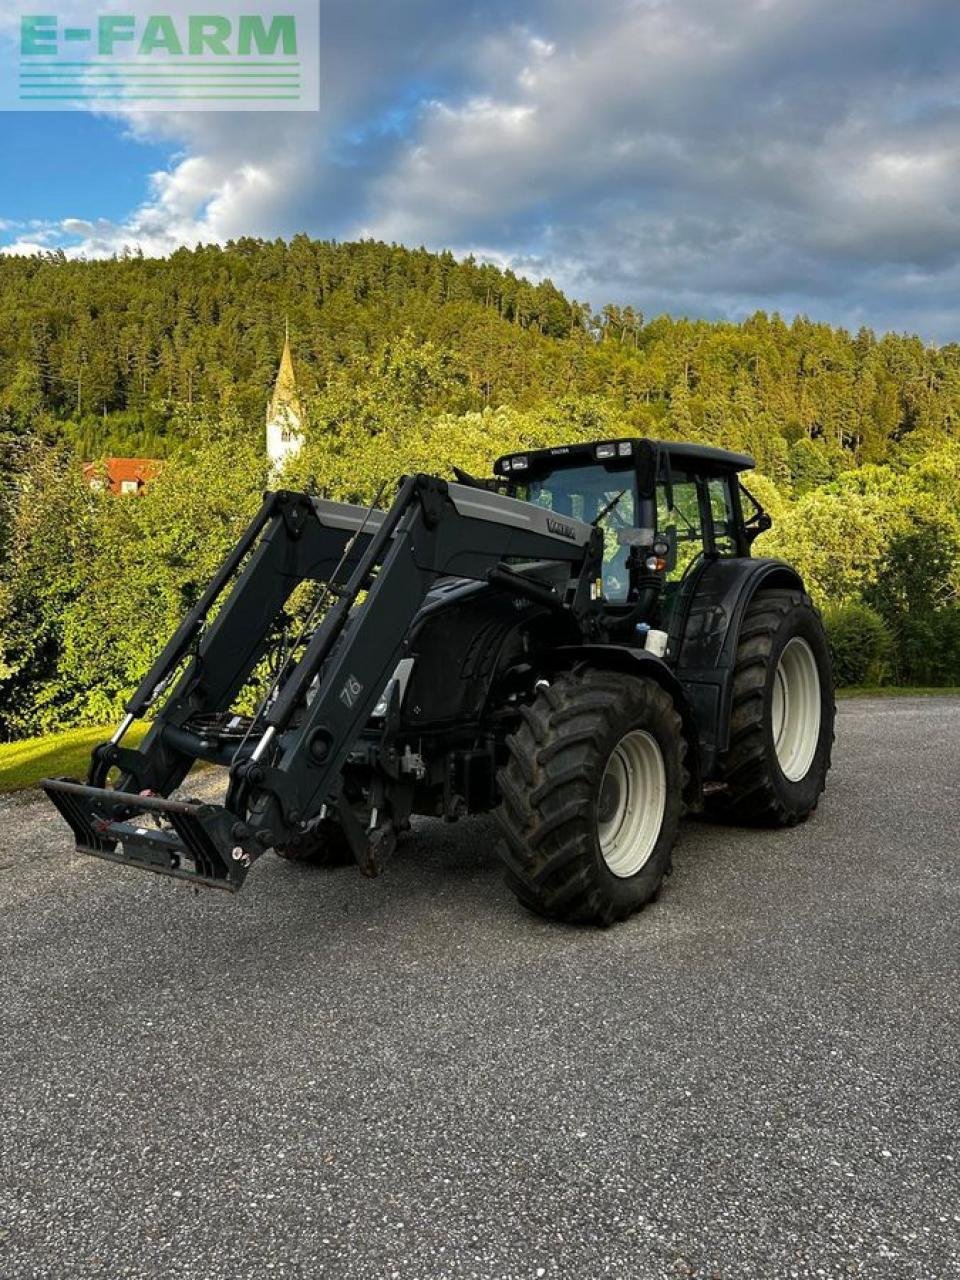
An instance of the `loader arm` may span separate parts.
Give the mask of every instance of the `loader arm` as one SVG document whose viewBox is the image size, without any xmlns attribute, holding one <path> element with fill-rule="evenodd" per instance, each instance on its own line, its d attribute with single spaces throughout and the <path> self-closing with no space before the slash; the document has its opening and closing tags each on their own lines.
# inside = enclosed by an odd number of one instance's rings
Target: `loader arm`
<svg viewBox="0 0 960 1280">
<path fill-rule="evenodd" d="M 127 704 L 127 719 L 112 740 L 95 751 L 88 784 L 48 779 L 43 786 L 73 829 L 79 849 L 102 857 L 225 888 L 239 889 L 250 866 L 266 849 L 297 835 L 320 807 L 338 795 L 340 772 L 404 650 L 409 627 L 436 579 L 451 575 L 478 580 L 568 612 L 587 639 L 601 626 L 602 605 L 595 587 L 602 559 L 602 534 L 590 525 L 493 492 L 420 475 L 406 478 L 389 512 L 370 512 L 285 491 L 268 495 L 263 508 Z M 245 742 L 211 746 L 198 726 L 203 716 L 227 711 L 267 649 L 274 621 L 298 582 L 311 579 L 327 583 L 339 566 L 335 600 L 275 699 L 262 707 Z M 225 806 L 168 799 L 197 759 L 212 759 L 231 768 Z M 124 728 L 187 662 L 146 738 L 135 752 L 120 745 Z M 570 566 L 565 592 L 529 579 L 520 563 L 546 560 Z M 211 611 L 231 581 L 234 587 L 211 622 Z M 105 786 L 110 769 L 122 772 L 115 790 Z M 154 829 L 137 818 L 146 812 L 158 825 Z"/>
<path fill-rule="evenodd" d="M 197 758 L 208 758 L 200 737 L 183 728 L 202 716 L 227 710 L 269 647 L 272 628 L 294 588 L 305 579 L 326 582 L 341 560 L 344 573 L 352 571 L 385 514 L 285 491 L 267 494 L 263 506 L 125 706 L 127 717 L 120 731 L 161 696 L 182 666 L 181 673 L 138 751 L 120 748 L 118 737 L 94 751 L 89 783 L 103 787 L 108 772 L 116 767 L 122 772 L 117 788 L 168 795 L 182 782 Z M 211 622 L 211 610 L 233 581 L 233 589 Z"/>
</svg>

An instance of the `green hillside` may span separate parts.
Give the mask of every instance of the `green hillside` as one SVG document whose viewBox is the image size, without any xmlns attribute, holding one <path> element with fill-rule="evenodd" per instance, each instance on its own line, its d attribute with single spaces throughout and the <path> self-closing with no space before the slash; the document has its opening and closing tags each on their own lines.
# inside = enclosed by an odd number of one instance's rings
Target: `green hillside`
<svg viewBox="0 0 960 1280">
<path fill-rule="evenodd" d="M 575 438 L 641 433 L 701 440 L 752 452 L 761 472 L 750 483 L 777 520 L 762 548 L 796 562 L 829 614 L 840 676 L 847 683 L 893 680 L 937 684 L 960 680 L 960 346 L 930 348 L 917 337 L 848 331 L 759 313 L 739 324 L 643 317 L 629 307 L 594 308 L 487 264 L 371 242 L 337 245 L 297 237 L 290 244 L 249 240 L 177 253 L 168 259 L 68 262 L 59 254 L 0 260 L 0 737 L 108 720 L 255 505 L 264 486 L 263 421 L 287 318 L 308 426 L 307 445 L 283 481 L 366 502 L 408 468 L 444 471 L 453 461 L 482 473 L 499 451 Z M 142 499 L 119 502 L 84 488 L 78 461 L 111 453 L 158 456 L 167 461 L 161 477 Z"/>
<path fill-rule="evenodd" d="M 754 435 L 760 452 L 785 461 L 796 442 L 814 440 L 825 455 L 819 468 L 893 459 L 903 443 L 954 431 L 960 402 L 960 347 L 928 348 L 916 337 L 844 332 L 825 325 L 758 314 L 739 325 L 646 318 L 627 307 L 601 309 L 566 299 L 549 281 L 535 285 L 490 265 L 372 242 L 339 245 L 297 237 L 290 243 L 249 240 L 176 252 L 170 259 L 69 262 L 59 253 L 29 258 L 0 258 L 0 409 L 8 429 L 42 419 L 69 424 L 69 432 L 91 456 L 122 444 L 130 451 L 170 453 L 178 442 L 169 435 L 178 405 L 235 413 L 258 424 L 274 376 L 284 320 L 289 318 L 302 389 L 310 399 L 337 385 L 366 381 L 389 346 L 405 333 L 452 354 L 450 377 L 441 387 L 425 388 L 431 406 L 459 411 L 503 404 L 525 408 L 571 395 L 598 396 L 640 429 L 667 423 L 715 437 Z M 791 469 L 820 474 L 801 447 Z"/>
</svg>

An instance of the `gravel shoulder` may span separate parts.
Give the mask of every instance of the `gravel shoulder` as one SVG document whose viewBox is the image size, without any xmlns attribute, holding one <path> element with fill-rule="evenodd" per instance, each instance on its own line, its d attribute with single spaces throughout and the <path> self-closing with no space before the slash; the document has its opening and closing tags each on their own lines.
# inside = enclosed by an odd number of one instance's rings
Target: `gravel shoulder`
<svg viewBox="0 0 960 1280">
<path fill-rule="evenodd" d="M 683 826 L 673 875 L 659 901 L 632 921 L 604 932 L 549 925 L 524 913 L 501 883 L 492 822 L 422 823 L 380 880 L 366 882 L 353 869 L 320 872 L 264 857 L 235 899 L 71 854 L 69 831 L 36 792 L 0 798 L 0 1277 L 347 1277 L 362 1280 L 523 1277 L 738 1278 L 867 1276 L 896 1280 L 960 1278 L 960 823 L 960 700 L 907 698 L 842 702 L 831 785 L 817 815 L 795 831 L 757 832 L 690 821 Z"/>
</svg>

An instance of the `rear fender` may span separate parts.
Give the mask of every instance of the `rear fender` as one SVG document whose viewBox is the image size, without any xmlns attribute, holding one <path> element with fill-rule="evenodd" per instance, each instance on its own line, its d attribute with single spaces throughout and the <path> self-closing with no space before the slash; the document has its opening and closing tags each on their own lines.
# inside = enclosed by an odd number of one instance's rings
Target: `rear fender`
<svg viewBox="0 0 960 1280">
<path fill-rule="evenodd" d="M 673 668 L 685 691 L 699 725 L 703 774 L 708 781 L 715 773 L 718 757 L 729 745 L 732 681 L 738 643 L 745 612 L 759 589 L 804 589 L 802 581 L 795 570 L 781 560 L 744 558 L 718 558 L 708 562 L 692 580 L 672 619 L 669 649 Z"/>
<path fill-rule="evenodd" d="M 698 810 L 702 804 L 702 774 L 700 757 L 699 730 L 691 704 L 681 683 L 667 664 L 654 654 L 627 646 L 596 644 L 558 646 L 546 656 L 555 672 L 566 670 L 574 671 L 585 666 L 614 671 L 656 681 L 670 696 L 680 714 L 687 748 L 685 762 L 688 777 L 684 790 L 684 800 L 689 810 Z"/>
</svg>

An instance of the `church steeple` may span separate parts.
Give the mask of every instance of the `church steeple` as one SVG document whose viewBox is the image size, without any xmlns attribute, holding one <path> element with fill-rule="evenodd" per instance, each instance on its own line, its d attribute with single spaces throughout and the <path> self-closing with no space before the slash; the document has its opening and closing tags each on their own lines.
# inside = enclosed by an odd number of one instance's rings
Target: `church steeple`
<svg viewBox="0 0 960 1280">
<path fill-rule="evenodd" d="M 279 468 L 289 457 L 298 453 L 302 445 L 304 417 L 297 386 L 290 345 L 289 324 L 288 318 L 285 322 L 285 341 L 273 393 L 267 411 L 266 425 L 267 439 L 267 452 L 272 467 Z"/>
</svg>

